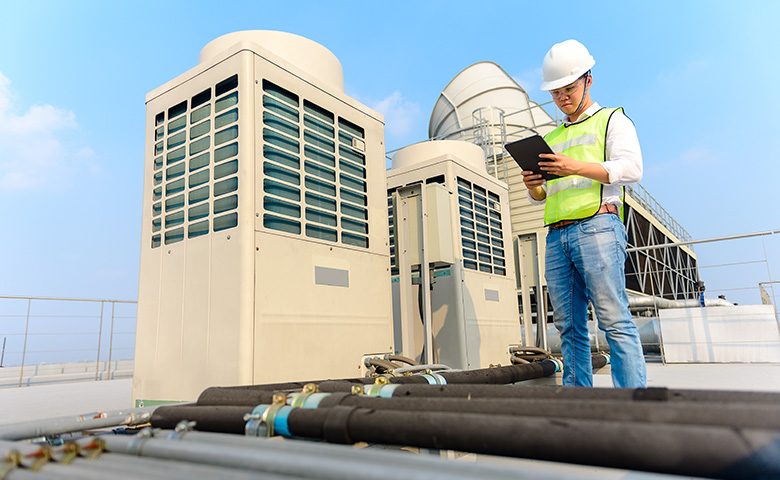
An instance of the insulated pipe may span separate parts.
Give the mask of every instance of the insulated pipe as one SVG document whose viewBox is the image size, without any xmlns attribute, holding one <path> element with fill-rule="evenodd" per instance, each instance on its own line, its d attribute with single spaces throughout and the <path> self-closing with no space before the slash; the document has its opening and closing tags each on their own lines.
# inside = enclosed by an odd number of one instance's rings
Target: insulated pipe
<svg viewBox="0 0 780 480">
<path fill-rule="evenodd" d="M 540 386 L 471 385 L 386 385 L 381 388 L 379 395 L 389 397 L 449 397 L 472 398 L 527 398 L 550 399 L 599 400 L 643 401 L 682 401 L 705 402 L 734 402 L 780 404 L 780 393 L 772 392 L 743 392 L 735 391 L 671 389 L 655 387 L 643 389 L 588 388 L 580 387 Z M 340 387 L 344 385 L 333 384 Z"/>
<path fill-rule="evenodd" d="M 147 423 L 151 417 L 153 408 L 141 408 L 116 411 L 93 413 L 80 416 L 70 416 L 51 419 L 5 424 L 0 427 L 0 439 L 9 440 L 17 440 L 56 435 L 72 432 L 90 430 L 125 425 L 135 425 Z"/>
<path fill-rule="evenodd" d="M 508 384 L 530 379 L 549 376 L 555 373 L 557 366 L 552 360 L 542 360 L 544 361 L 522 365 L 513 365 L 461 371 L 440 372 L 437 374 L 445 379 L 447 384 Z M 415 383 L 424 383 L 418 380 L 423 376 L 391 377 L 389 382 L 394 384 Z"/>
<path fill-rule="evenodd" d="M 553 418 L 570 418 L 655 423 L 726 426 L 736 428 L 768 428 L 780 430 L 780 405 L 739 403 L 733 404 L 690 402 L 641 402 L 598 400 L 584 402 L 577 400 L 520 398 L 514 399 L 407 398 L 401 397 L 383 398 L 335 393 L 320 400 L 316 408 L 327 408 L 337 406 L 346 406 L 384 410 L 455 412 Z"/>
<path fill-rule="evenodd" d="M 326 409 L 293 409 L 286 418 L 287 428 L 292 436 L 324 440 L 337 443 L 361 442 L 400 445 L 517 457 L 664 473 L 731 479 L 780 477 L 780 432 L 762 429 L 736 429 L 723 427 L 657 424 L 573 419 L 556 419 L 440 412 L 415 412 L 342 407 Z"/>
<path fill-rule="evenodd" d="M 209 387 L 200 394 L 196 404 L 201 406 L 218 405 L 254 405 L 272 403 L 274 392 L 273 390 L 257 390 L 250 388 L 236 388 L 228 389 L 224 387 Z M 297 391 L 300 392 L 300 388 L 293 390 L 281 390 L 287 392 Z"/>
<path fill-rule="evenodd" d="M 377 410 L 397 410 L 413 412 L 458 412 L 488 415 L 510 415 L 540 418 L 564 418 L 656 423 L 725 426 L 735 428 L 772 428 L 780 430 L 780 405 L 737 403 L 728 404 L 704 402 L 670 402 L 610 400 L 592 400 L 585 402 L 576 399 L 492 398 L 418 398 L 400 397 L 382 398 L 352 395 L 344 393 L 322 394 L 310 407 L 304 404 L 302 408 L 328 408 L 338 406 L 369 408 Z M 245 430 L 244 416 L 252 411 L 252 407 L 219 407 L 174 406 L 158 408 L 152 419 L 152 425 L 156 428 L 171 429 L 184 420 L 195 421 L 197 430 L 204 431 L 243 434 Z M 288 407 L 281 415 L 288 415 L 292 410 Z"/>
<path fill-rule="evenodd" d="M 152 426 L 156 428 L 171 429 L 175 428 L 180 421 L 184 420 L 195 421 L 197 429 L 203 431 L 220 432 L 244 435 L 246 422 L 243 416 L 252 412 L 253 407 L 249 406 L 196 406 L 184 405 L 182 406 L 159 406 L 152 416 L 151 421 Z"/>
<path fill-rule="evenodd" d="M 369 385 L 375 383 L 375 378 L 354 378 L 356 379 L 333 380 L 314 382 L 300 382 L 266 385 L 227 387 L 210 387 L 203 391 L 197 401 L 197 405 L 255 405 L 271 403 L 274 390 L 299 391 L 307 383 L 317 383 L 320 390 L 325 392 L 342 391 L 350 391 L 353 385 Z M 556 363 L 550 360 L 545 360 L 536 363 L 520 365 L 514 365 L 466 371 L 449 371 L 436 373 L 448 384 L 455 384 L 472 383 L 479 384 L 514 383 L 525 380 L 549 376 L 555 373 Z M 409 376 L 387 377 L 389 382 L 393 384 L 405 384 L 410 383 L 429 384 L 436 379 L 422 375 L 411 375 Z"/>
</svg>

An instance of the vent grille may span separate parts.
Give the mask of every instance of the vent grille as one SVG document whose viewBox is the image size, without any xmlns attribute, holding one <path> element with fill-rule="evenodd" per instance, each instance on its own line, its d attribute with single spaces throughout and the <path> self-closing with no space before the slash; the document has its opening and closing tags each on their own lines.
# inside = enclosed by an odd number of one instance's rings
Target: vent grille
<svg viewBox="0 0 780 480">
<path fill-rule="evenodd" d="M 262 199 L 263 227 L 326 241 L 369 248 L 367 178 L 364 129 L 297 95 L 265 79 L 262 83 L 263 193 Z"/>
<path fill-rule="evenodd" d="M 393 194 L 396 189 L 395 188 L 387 190 L 387 206 L 389 229 L 389 239 L 390 257 L 391 275 L 395 275 L 399 274 L 399 266 L 396 253 L 397 251 L 395 237 L 395 214 L 393 200 Z"/>
<path fill-rule="evenodd" d="M 209 230 L 217 232 L 238 226 L 238 120 L 239 116 L 238 93 L 238 75 L 233 75 L 187 100 L 180 102 L 155 116 L 152 207 L 152 230 L 151 247 L 153 248 L 208 234 Z"/>
<path fill-rule="evenodd" d="M 457 178 L 460 227 L 464 268 L 500 275 L 506 275 L 506 265 L 499 197 L 498 195 L 459 177 Z"/>
</svg>

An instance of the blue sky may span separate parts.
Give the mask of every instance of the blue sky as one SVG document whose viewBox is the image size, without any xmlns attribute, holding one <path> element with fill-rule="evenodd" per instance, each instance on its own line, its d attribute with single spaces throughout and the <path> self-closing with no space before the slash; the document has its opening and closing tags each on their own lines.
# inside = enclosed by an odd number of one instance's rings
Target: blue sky
<svg viewBox="0 0 780 480">
<path fill-rule="evenodd" d="M 0 202 L 4 218 L 0 246 L 0 294 L 75 296 L 134 299 L 137 291 L 142 193 L 145 93 L 196 65 L 201 47 L 221 34 L 244 29 L 282 30 L 305 36 L 325 45 L 342 61 L 347 93 L 386 114 L 388 149 L 426 139 L 429 113 L 442 88 L 458 71 L 479 60 L 493 60 L 518 79 L 536 101 L 548 100 L 538 89 L 542 56 L 552 43 L 574 37 L 586 44 L 596 58 L 593 95 L 602 105 L 623 105 L 637 126 L 645 158 L 644 185 L 695 239 L 780 228 L 777 197 L 780 162 L 774 143 L 780 136 L 776 116 L 780 110 L 780 66 L 775 24 L 780 15 L 780 2 L 657 1 L 649 2 L 394 1 L 176 2 L 28 2 L 4 2 L 0 19 Z M 759 260 L 769 256 L 770 273 L 765 263 L 702 270 L 710 288 L 743 288 L 780 275 L 780 240 L 773 238 L 697 248 L 702 265 Z"/>
</svg>

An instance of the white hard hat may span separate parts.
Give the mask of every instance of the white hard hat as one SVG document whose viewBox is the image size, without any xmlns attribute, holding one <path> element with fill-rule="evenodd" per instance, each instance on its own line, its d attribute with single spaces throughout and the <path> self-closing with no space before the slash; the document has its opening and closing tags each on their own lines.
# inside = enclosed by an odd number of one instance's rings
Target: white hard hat
<svg viewBox="0 0 780 480">
<path fill-rule="evenodd" d="M 540 86 L 541 90 L 547 91 L 563 87 L 572 83 L 592 68 L 595 64 L 595 60 L 585 46 L 577 40 L 570 39 L 553 45 L 545 55 L 542 68 L 543 72 L 543 82 Z"/>
</svg>

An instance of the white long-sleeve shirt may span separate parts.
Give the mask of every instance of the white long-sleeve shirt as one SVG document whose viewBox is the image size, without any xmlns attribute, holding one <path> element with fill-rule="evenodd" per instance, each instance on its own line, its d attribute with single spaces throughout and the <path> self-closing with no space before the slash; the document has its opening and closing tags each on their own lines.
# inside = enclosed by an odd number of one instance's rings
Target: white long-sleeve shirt
<svg viewBox="0 0 780 480">
<path fill-rule="evenodd" d="M 606 160 L 602 165 L 606 170 L 609 176 L 609 184 L 604 184 L 602 199 L 603 204 L 614 204 L 619 205 L 621 201 L 621 187 L 628 184 L 640 182 L 643 172 L 643 165 L 641 151 L 635 126 L 631 120 L 621 111 L 617 111 L 612 116 L 609 122 L 606 135 Z M 585 110 L 576 121 L 580 121 L 593 115 L 601 108 L 595 101 L 589 108 Z M 543 204 L 546 200 L 535 200 L 529 193 L 528 197 L 532 204 Z M 573 122 L 564 122 L 568 124 Z M 545 183 L 542 188 L 546 187 Z"/>
</svg>

